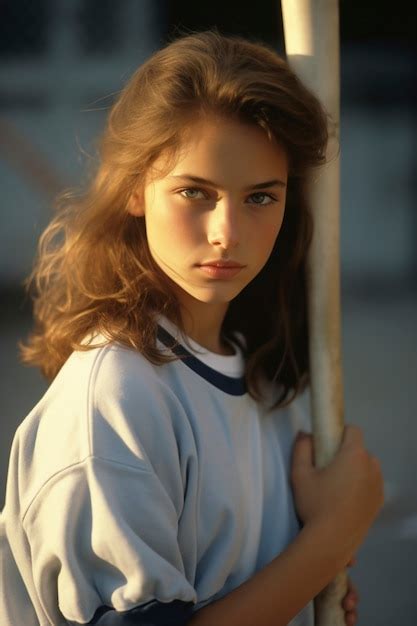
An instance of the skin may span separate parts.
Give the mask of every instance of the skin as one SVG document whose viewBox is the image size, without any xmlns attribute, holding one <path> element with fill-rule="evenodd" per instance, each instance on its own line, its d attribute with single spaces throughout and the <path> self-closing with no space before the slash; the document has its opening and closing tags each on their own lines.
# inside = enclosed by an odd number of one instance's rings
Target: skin
<svg viewBox="0 0 417 626">
<path fill-rule="evenodd" d="M 230 302 L 260 271 L 268 260 L 281 227 L 284 215 L 288 169 L 286 153 L 282 147 L 270 140 L 262 129 L 230 120 L 215 118 L 207 118 L 190 125 L 180 157 L 174 167 L 167 173 L 163 154 L 155 163 L 149 181 L 142 192 L 138 191 L 133 195 L 129 211 L 145 218 L 148 242 L 153 259 L 172 281 L 182 309 L 186 333 L 199 344 L 214 352 L 225 353 L 219 333 Z M 245 266 L 235 278 L 214 279 L 204 274 L 196 265 L 214 259 L 233 260 Z M 175 177 L 188 174 L 215 182 L 215 187 Z M 247 191 L 248 187 L 271 180 L 281 181 L 270 187 Z"/>
<path fill-rule="evenodd" d="M 155 162 L 144 184 L 136 189 L 131 198 L 128 209 L 131 214 L 145 219 L 149 249 L 155 262 L 171 281 L 181 307 L 186 334 L 208 350 L 221 354 L 230 354 L 230 347 L 221 340 L 221 327 L 230 302 L 250 283 L 266 264 L 281 228 L 284 216 L 288 170 L 288 160 L 284 148 L 258 127 L 219 117 L 207 117 L 189 124 L 177 163 L 168 167 L 166 155 L 162 154 Z M 197 265 L 214 259 L 233 260 L 245 266 L 234 278 L 214 279 L 204 274 Z M 347 626 L 354 626 L 357 620 L 358 592 L 349 579 L 347 593 L 342 603 Z M 214 186 L 177 177 L 185 174 L 213 181 Z M 251 188 L 267 181 L 280 181 L 273 185 Z"/>
<path fill-rule="evenodd" d="M 355 626 L 358 617 L 357 608 L 359 601 L 359 595 L 357 589 L 353 584 L 350 578 L 348 578 L 348 589 L 347 593 L 342 602 L 342 606 L 345 612 L 345 620 L 346 626 Z M 347 565 L 352 566 L 356 563 L 356 559 L 352 559 L 352 561 Z"/>
</svg>

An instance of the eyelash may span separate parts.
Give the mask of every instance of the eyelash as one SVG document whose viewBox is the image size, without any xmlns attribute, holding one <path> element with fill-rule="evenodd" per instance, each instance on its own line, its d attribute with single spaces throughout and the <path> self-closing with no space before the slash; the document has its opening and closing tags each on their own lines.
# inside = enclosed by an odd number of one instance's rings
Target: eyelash
<svg viewBox="0 0 417 626">
<path fill-rule="evenodd" d="M 270 198 L 271 202 L 266 203 L 266 204 L 254 202 L 253 204 L 256 206 L 267 206 L 277 201 L 276 197 L 269 193 L 258 191 L 260 192 L 255 192 L 248 197 L 251 197 L 257 195 L 265 196 Z M 178 193 L 182 194 L 183 192 L 188 191 L 197 191 L 207 195 L 205 191 L 199 188 L 194 187 L 182 188 Z M 192 198 L 185 196 L 181 196 L 186 199 L 191 200 L 198 200 L 201 198 Z"/>
</svg>

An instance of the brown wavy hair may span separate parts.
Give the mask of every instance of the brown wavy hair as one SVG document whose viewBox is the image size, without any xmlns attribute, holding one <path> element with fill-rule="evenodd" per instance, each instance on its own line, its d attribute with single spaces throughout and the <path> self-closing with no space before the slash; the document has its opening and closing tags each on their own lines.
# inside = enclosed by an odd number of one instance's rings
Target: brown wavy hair
<svg viewBox="0 0 417 626">
<path fill-rule="evenodd" d="M 179 357 L 163 355 L 157 347 L 155 312 L 163 313 L 183 331 L 180 308 L 169 279 L 153 261 L 147 243 L 144 219 L 128 213 L 129 198 L 145 178 L 153 163 L 164 152 L 175 163 L 187 123 L 194 116 L 212 113 L 262 127 L 269 136 L 277 139 L 284 148 L 290 162 L 285 217 L 273 250 L 264 268 L 230 303 L 221 330 L 225 337 L 238 330 L 245 338 L 245 375 L 248 391 L 257 400 L 262 399 L 261 380 L 267 378 L 279 391 L 274 407 L 286 405 L 309 384 L 309 367 L 306 289 L 306 257 L 312 236 L 313 222 L 306 195 L 306 179 L 312 168 L 324 164 L 328 134 L 327 116 L 318 100 L 300 81 L 284 60 L 269 45 L 235 36 L 225 36 L 215 30 L 183 34 L 158 51 L 139 67 L 123 89 L 110 111 L 105 129 L 98 142 L 98 165 L 83 188 L 66 191 L 56 200 L 56 214 L 40 239 L 37 258 L 32 273 L 24 283 L 34 302 L 34 327 L 25 344 L 20 344 L 23 363 L 38 366 L 50 381 L 74 350 L 87 350 L 94 347 L 84 339 L 91 332 L 101 332 L 106 338 L 136 349 L 153 363 L 159 365 Z"/>
</svg>

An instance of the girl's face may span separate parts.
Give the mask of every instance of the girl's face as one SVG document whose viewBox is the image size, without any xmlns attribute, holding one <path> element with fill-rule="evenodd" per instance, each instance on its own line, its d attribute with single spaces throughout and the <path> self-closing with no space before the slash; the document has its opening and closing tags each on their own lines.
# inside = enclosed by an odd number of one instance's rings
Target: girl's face
<svg viewBox="0 0 417 626">
<path fill-rule="evenodd" d="M 153 258 L 162 271 L 180 288 L 175 289 L 181 303 L 190 305 L 195 300 L 214 305 L 226 311 L 229 302 L 253 280 L 268 260 L 281 227 L 284 215 L 288 167 L 286 153 L 277 143 L 270 141 L 263 129 L 230 120 L 211 117 L 190 125 L 177 164 L 168 172 L 164 171 L 164 156 L 155 162 L 151 176 L 142 193 L 133 195 L 130 212 L 145 217 L 148 245 Z M 237 271 L 224 273 L 202 269 L 201 265 L 226 259 L 243 267 Z"/>
</svg>

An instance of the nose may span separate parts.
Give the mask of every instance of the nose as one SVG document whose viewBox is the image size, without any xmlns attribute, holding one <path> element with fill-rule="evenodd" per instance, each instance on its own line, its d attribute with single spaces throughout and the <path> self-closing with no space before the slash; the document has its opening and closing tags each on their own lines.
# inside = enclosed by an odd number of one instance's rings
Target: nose
<svg viewBox="0 0 417 626">
<path fill-rule="evenodd" d="M 235 248 L 239 242 L 238 225 L 238 219 L 236 207 L 229 201 L 225 199 L 217 203 L 215 208 L 209 213 L 207 235 L 208 240 L 211 245 L 220 246 L 225 249 Z"/>
</svg>

